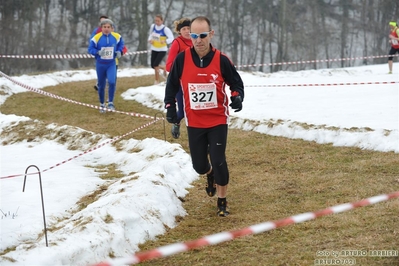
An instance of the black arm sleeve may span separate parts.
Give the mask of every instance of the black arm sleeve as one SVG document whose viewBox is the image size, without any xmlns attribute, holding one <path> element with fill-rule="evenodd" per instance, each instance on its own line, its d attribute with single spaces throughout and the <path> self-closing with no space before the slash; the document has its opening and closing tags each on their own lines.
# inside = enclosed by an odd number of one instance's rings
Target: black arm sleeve
<svg viewBox="0 0 399 266">
<path fill-rule="evenodd" d="M 227 56 L 223 54 L 221 54 L 221 68 L 222 74 L 225 80 L 226 84 L 230 86 L 230 90 L 233 92 L 234 91 L 238 92 L 242 98 L 243 101 L 244 99 L 244 85 L 242 80 L 240 76 L 235 67 Z"/>
<path fill-rule="evenodd" d="M 176 106 L 175 101 L 176 94 L 177 94 L 180 88 L 180 78 L 182 74 L 184 65 L 184 60 L 185 52 L 180 52 L 177 56 L 172 65 L 170 73 L 169 73 L 165 89 L 165 95 L 164 100 L 165 106 L 169 104 L 173 107 L 175 107 Z"/>
</svg>

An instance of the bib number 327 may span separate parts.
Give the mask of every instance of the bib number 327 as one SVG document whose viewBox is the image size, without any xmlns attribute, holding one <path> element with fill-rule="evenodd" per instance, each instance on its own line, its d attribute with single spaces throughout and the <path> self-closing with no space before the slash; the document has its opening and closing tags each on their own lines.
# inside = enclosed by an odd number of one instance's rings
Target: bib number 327
<svg viewBox="0 0 399 266">
<path fill-rule="evenodd" d="M 216 85 L 213 83 L 189 83 L 188 86 L 190 101 L 190 103 L 191 109 L 196 110 L 203 110 L 208 109 L 217 108 Z"/>
</svg>

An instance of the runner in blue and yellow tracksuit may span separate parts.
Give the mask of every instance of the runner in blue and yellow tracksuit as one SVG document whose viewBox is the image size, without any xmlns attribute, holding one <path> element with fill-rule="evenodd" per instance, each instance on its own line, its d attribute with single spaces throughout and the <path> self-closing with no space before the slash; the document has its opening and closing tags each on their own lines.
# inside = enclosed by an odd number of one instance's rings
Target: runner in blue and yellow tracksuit
<svg viewBox="0 0 399 266">
<path fill-rule="evenodd" d="M 108 109 L 115 110 L 113 102 L 115 92 L 116 74 L 116 59 L 121 57 L 124 44 L 123 40 L 120 34 L 112 32 L 113 22 L 108 19 L 103 19 L 101 23 L 102 32 L 98 33 L 91 38 L 88 49 L 89 53 L 95 56 L 96 62 L 96 68 L 98 83 L 98 90 L 100 103 L 100 107 L 105 108 L 105 90 L 106 80 L 108 80 L 109 86 L 109 96 Z M 105 112 L 105 109 L 100 109 L 100 112 Z"/>
</svg>

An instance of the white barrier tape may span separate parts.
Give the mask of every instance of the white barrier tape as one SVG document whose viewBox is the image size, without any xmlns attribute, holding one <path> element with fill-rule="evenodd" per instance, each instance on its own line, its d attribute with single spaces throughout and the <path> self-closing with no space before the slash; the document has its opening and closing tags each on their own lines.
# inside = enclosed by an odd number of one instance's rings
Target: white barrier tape
<svg viewBox="0 0 399 266">
<path fill-rule="evenodd" d="M 223 232 L 216 234 L 207 236 L 193 241 L 177 243 L 160 247 L 149 251 L 141 252 L 135 254 L 131 257 L 121 258 L 106 261 L 91 265 L 94 266 L 110 266 L 136 264 L 145 261 L 169 256 L 196 248 L 213 245 L 232 240 L 236 238 L 248 235 L 257 234 L 275 229 L 281 227 L 293 224 L 300 223 L 328 215 L 348 211 L 360 207 L 362 207 L 399 197 L 399 191 L 397 191 L 392 193 L 371 197 L 357 202 L 338 205 L 314 212 L 303 213 L 280 220 L 267 222 L 255 225 L 239 230 L 227 232 Z"/>
</svg>

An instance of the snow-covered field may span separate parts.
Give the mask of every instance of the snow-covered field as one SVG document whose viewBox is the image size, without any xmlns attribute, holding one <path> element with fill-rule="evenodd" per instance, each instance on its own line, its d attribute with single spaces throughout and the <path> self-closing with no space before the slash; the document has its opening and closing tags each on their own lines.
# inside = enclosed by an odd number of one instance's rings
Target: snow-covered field
<svg viewBox="0 0 399 266">
<path fill-rule="evenodd" d="M 23 176 L 26 167 L 31 164 L 45 169 L 78 155 L 88 148 L 89 140 L 80 139 L 81 150 L 68 150 L 66 144 L 37 137 L 35 141 L 1 145 L 1 166 L 0 175 L 1 203 L 0 251 L 11 249 L 0 260 L 1 265 L 86 265 L 105 260 L 111 252 L 118 257 L 129 256 L 138 251 L 138 244 L 165 232 L 165 225 L 171 228 L 175 227 L 175 217 L 187 214 L 177 197 L 184 197 L 191 183 L 199 177 L 191 167 L 190 157 L 179 145 L 152 138 L 141 141 L 130 139 L 121 141 L 119 150 L 107 145 L 54 168 L 42 174 L 47 227 L 52 229 L 48 234 L 49 247 L 46 246 L 43 230 L 42 209 L 37 175 L 28 176 L 25 192 L 22 192 Z M 399 152 L 398 120 L 399 114 L 398 84 L 374 84 L 378 82 L 399 82 L 399 63 L 394 63 L 394 74 L 387 74 L 387 64 L 340 69 L 328 69 L 291 72 L 281 72 L 270 74 L 240 72 L 246 86 L 243 111 L 232 114 L 231 127 L 257 131 L 262 133 L 342 146 L 351 146 L 384 152 Z M 33 76 L 12 77 L 20 82 L 38 89 L 66 82 L 96 79 L 95 72 L 91 70 L 79 71 L 66 71 Z M 163 101 L 164 86 L 157 85 L 130 89 L 123 94 L 124 100 L 135 100 L 155 109 L 163 110 Z M 118 181 L 103 181 L 93 167 L 114 164 L 126 175 Z M 0 81 L 0 104 L 4 103 L 9 95 L 27 90 L 2 77 Z M 79 199 L 105 185 L 109 188 L 92 204 L 80 211 L 76 203 Z M 0 114 L 2 131 L 30 118 Z M 120 69 L 117 77 L 153 74 L 153 69 Z M 53 130 L 62 130 L 66 136 L 71 138 L 83 130 L 63 125 L 46 125 Z M 291 86 L 300 84 L 357 83 L 370 81 L 370 85 L 316 86 Z M 110 140 L 105 137 L 90 131 L 91 136 L 100 136 L 100 144 Z M 1 143 L 8 141 L 6 136 Z M 139 152 L 131 153 L 132 148 Z M 10 178 L 4 178 L 12 175 L 18 176 Z"/>
</svg>

